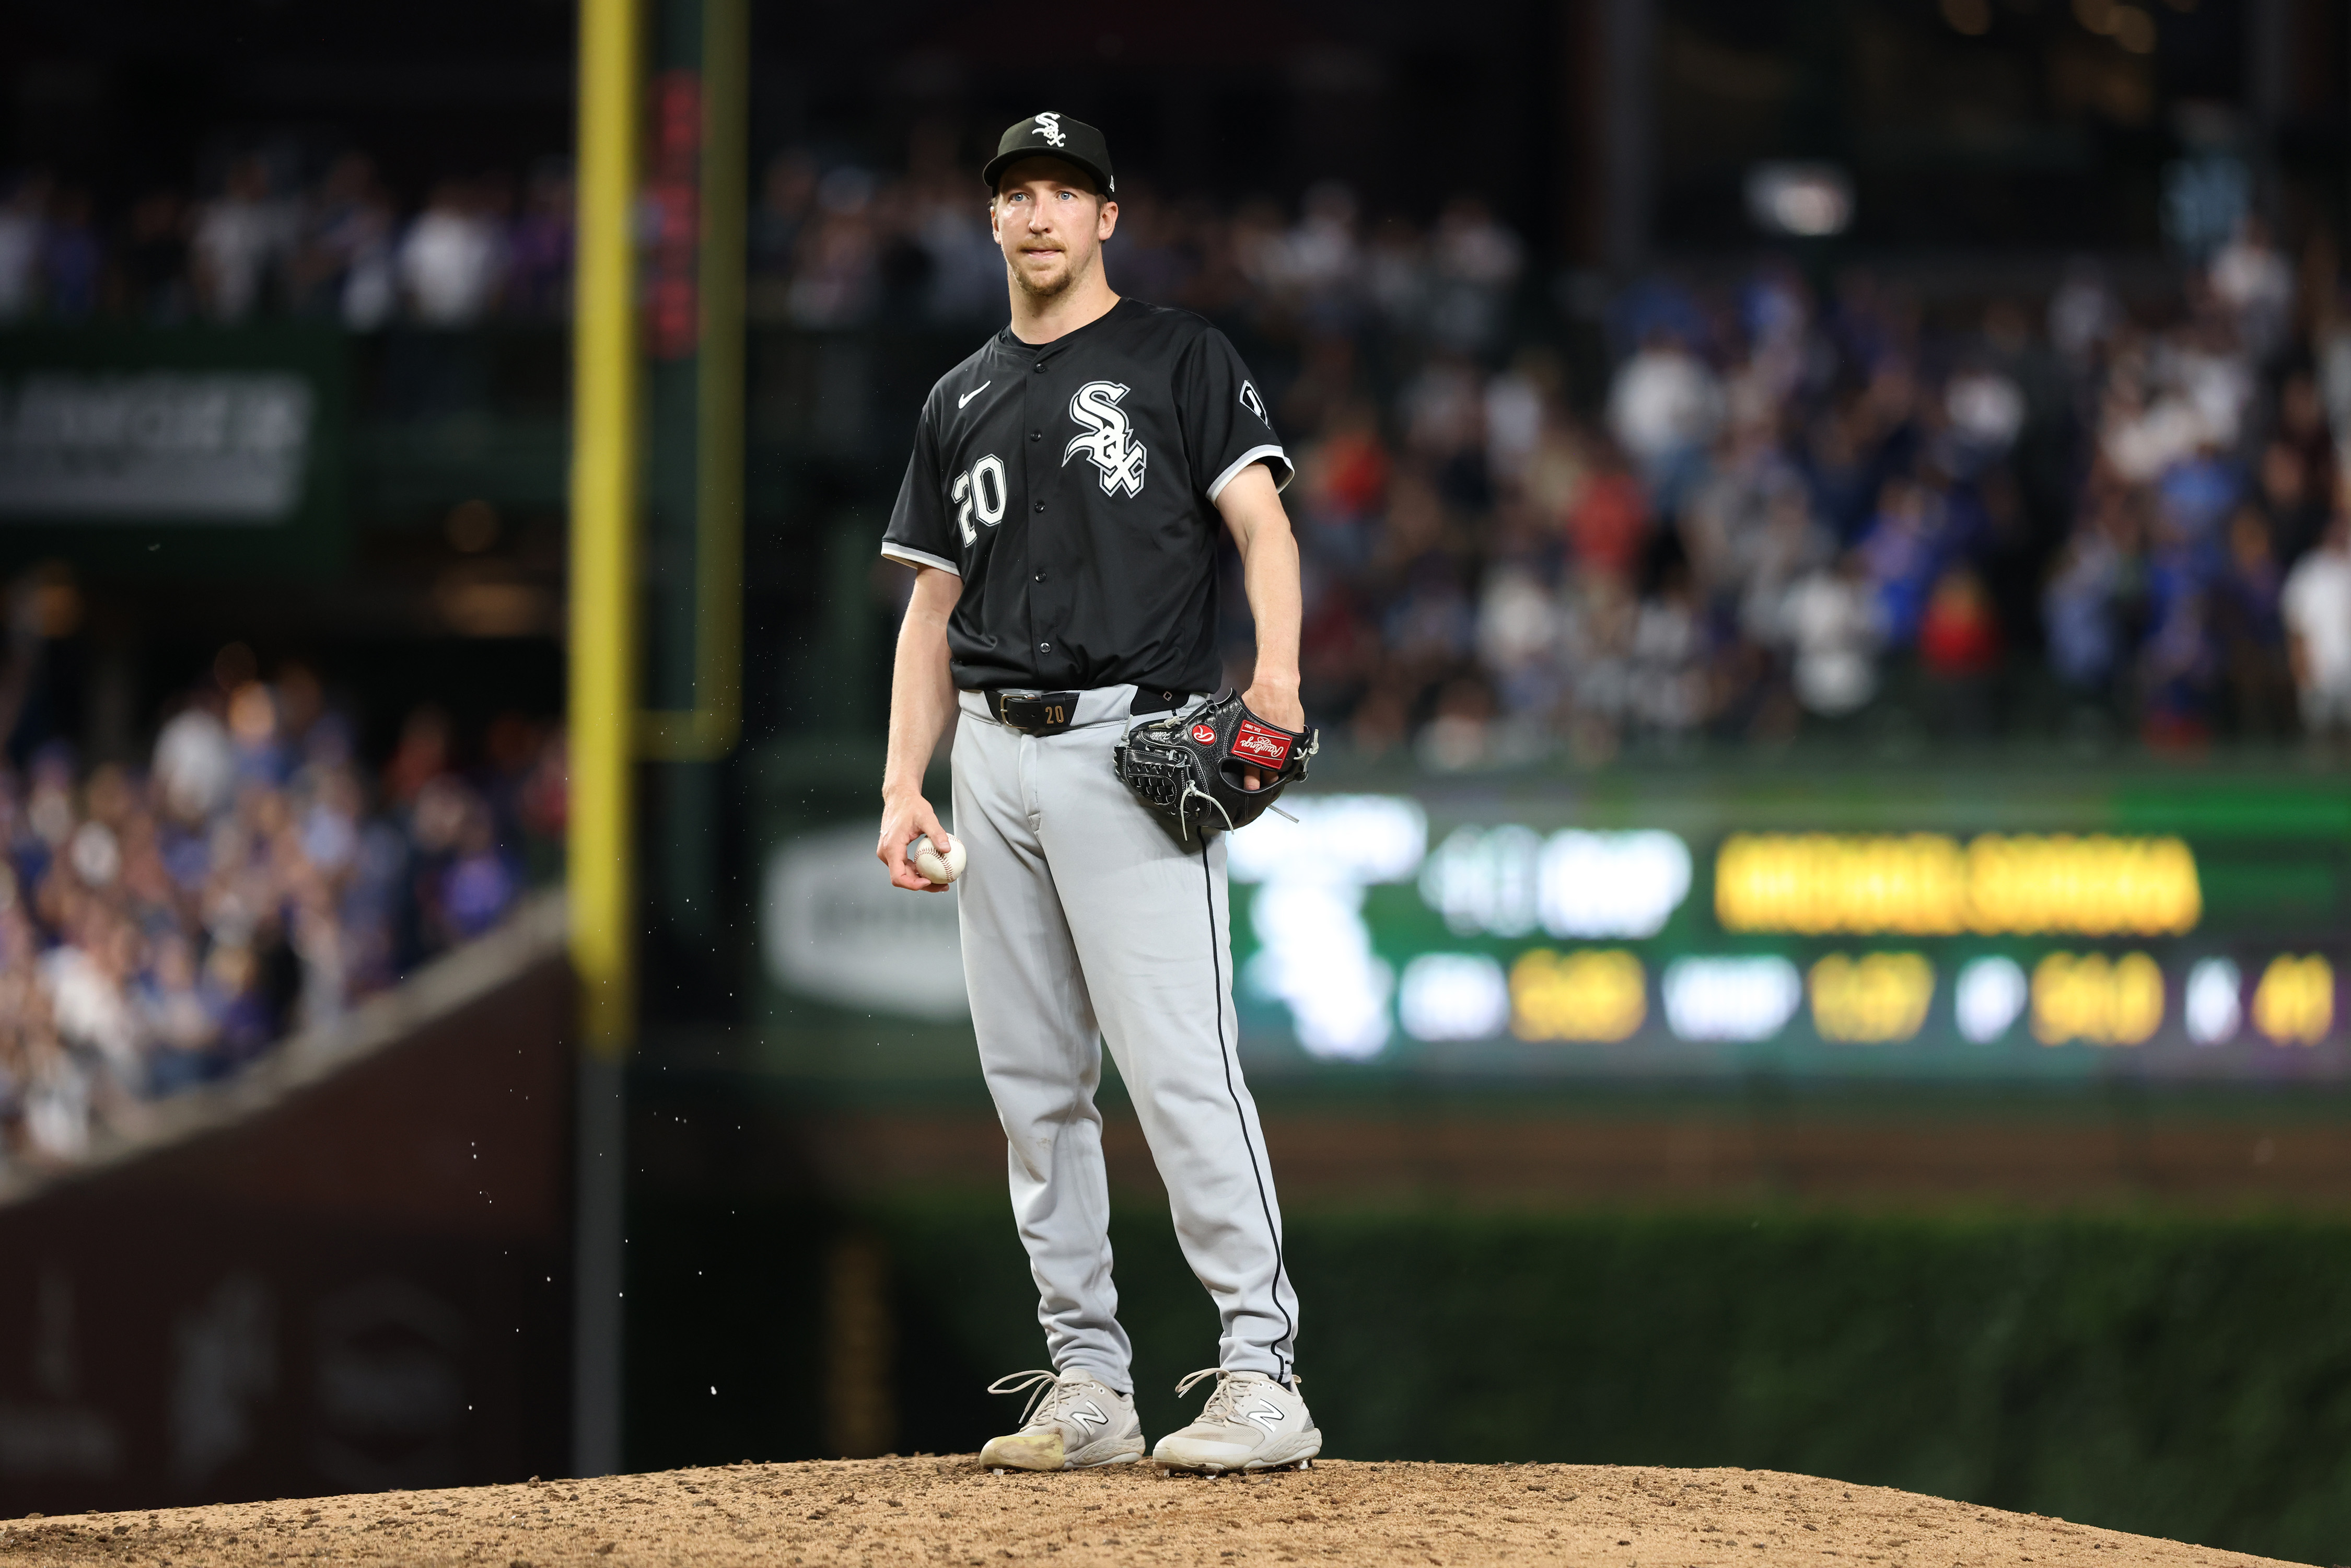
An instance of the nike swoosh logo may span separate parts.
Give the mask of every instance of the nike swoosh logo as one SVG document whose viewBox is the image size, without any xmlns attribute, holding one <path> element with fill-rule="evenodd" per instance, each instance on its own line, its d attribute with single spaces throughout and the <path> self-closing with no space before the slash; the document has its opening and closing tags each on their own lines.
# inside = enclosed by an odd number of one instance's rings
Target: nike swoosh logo
<svg viewBox="0 0 2351 1568">
<path fill-rule="evenodd" d="M 992 378 L 990 382 L 984 382 L 978 387 L 958 398 L 958 409 L 961 409 L 992 384 Z"/>
</svg>

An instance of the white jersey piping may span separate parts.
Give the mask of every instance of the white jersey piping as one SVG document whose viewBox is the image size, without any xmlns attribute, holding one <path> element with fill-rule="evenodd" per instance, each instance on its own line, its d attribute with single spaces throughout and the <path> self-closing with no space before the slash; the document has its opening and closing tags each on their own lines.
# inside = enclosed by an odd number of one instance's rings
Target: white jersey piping
<svg viewBox="0 0 2351 1568">
<path fill-rule="evenodd" d="M 957 563 L 891 541 L 883 541 L 880 552 L 882 556 L 913 565 L 937 568 L 960 578 L 962 574 Z"/>
<path fill-rule="evenodd" d="M 1207 496 L 1212 506 L 1216 503 L 1223 489 L 1250 464 L 1269 456 L 1280 459 L 1284 472 L 1276 480 L 1277 492 L 1285 488 L 1294 472 L 1283 448 L 1278 444 L 1265 444 L 1249 450 L 1237 459 L 1207 487 Z"/>
</svg>

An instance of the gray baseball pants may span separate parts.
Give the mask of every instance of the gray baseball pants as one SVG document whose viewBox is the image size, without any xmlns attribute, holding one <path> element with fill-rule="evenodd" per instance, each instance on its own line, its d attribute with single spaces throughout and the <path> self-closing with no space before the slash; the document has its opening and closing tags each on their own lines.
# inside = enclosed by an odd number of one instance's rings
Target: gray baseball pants
<svg viewBox="0 0 2351 1568">
<path fill-rule="evenodd" d="M 1286 1377 L 1292 1369 L 1299 1306 L 1282 1260 L 1280 1213 L 1256 1108 L 1242 1078 L 1232 1001 L 1225 847 L 1220 835 L 1186 840 L 1113 774 L 1112 749 L 1127 722 L 1132 685 L 1082 692 L 1071 730 L 1037 737 L 998 723 L 978 694 L 963 693 L 953 753 L 953 831 L 968 852 L 956 888 L 964 961 L 980 1061 L 1008 1142 L 1009 1196 L 1040 1298 L 1039 1314 L 1056 1370 L 1083 1367 L 1120 1391 L 1132 1392 L 1131 1343 L 1116 1318 L 1101 1114 L 1095 1102 L 1105 1040 L 1131 1096 L 1166 1191 L 1184 1254 L 1221 1313 L 1220 1366 Z"/>
</svg>

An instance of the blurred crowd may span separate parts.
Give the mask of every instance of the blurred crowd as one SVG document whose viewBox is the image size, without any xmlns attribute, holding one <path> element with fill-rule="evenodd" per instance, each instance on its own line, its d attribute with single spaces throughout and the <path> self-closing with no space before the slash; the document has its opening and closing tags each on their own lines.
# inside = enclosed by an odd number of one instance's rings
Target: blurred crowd
<svg viewBox="0 0 2351 1568">
<path fill-rule="evenodd" d="M 144 771 L 108 764 L 78 775 L 68 749 L 51 746 L 0 779 L 0 1164 L 62 1165 L 83 1155 L 97 1127 L 135 1134 L 161 1098 L 234 1073 L 295 1030 L 329 1024 L 357 998 L 391 985 L 419 961 L 497 925 L 533 880 L 552 875 L 566 802 L 561 737 L 512 715 L 490 726 L 478 769 L 456 768 L 447 717 L 431 706 L 411 714 L 392 759 L 371 780 L 354 760 L 350 724 L 327 705 L 309 670 L 291 664 L 268 683 L 247 676 L 206 685 L 163 724 Z"/>
<path fill-rule="evenodd" d="M 2124 301 L 2094 263 L 2077 263 L 2046 298 L 1976 300 L 1936 313 L 1865 270 L 1816 284 L 1782 261 L 1707 287 L 1657 275 L 1617 292 L 1600 312 L 1606 379 L 1580 412 L 1561 354 L 1509 327 L 1519 247 L 1475 203 L 1456 202 L 1428 233 L 1362 228 L 1346 192 L 1324 189 L 1285 227 L 1261 225 L 1236 262 L 1256 288 L 1242 321 L 1297 367 L 1276 408 L 1301 471 L 1290 496 L 1308 569 L 1304 669 L 1310 709 L 1373 752 L 1411 744 L 1426 765 L 1449 768 L 1562 750 L 1587 760 L 1709 737 L 1750 744 L 1811 735 L 1967 739 L 2023 731 L 2195 747 L 2217 737 L 2321 736 L 2351 728 L 2351 546 L 2342 517 L 2338 454 L 2351 427 L 2351 328 L 2323 249 L 2298 270 L 2253 222 L 2169 296 Z"/>
<path fill-rule="evenodd" d="M 2216 253 L 2125 292 L 2088 260 L 2037 293 L 1917 296 L 1891 276 L 1764 257 L 1743 271 L 1560 285 L 1481 198 L 1457 195 L 1425 220 L 1366 212 L 1344 185 L 1317 184 L 1296 204 L 1165 197 L 1131 177 L 1108 265 L 1120 291 L 1197 309 L 1230 330 L 1257 371 L 1300 469 L 1290 497 L 1307 562 L 1309 710 L 1371 753 L 1407 747 L 1441 768 L 1562 751 L 1586 760 L 1706 738 L 1766 745 L 1808 732 L 1883 738 L 2023 733 L 2180 745 L 2351 729 L 2351 547 L 2336 519 L 2351 404 L 2351 329 L 2332 252 L 2318 241 L 2292 256 L 2251 219 Z M 261 311 L 461 327 L 496 314 L 554 319 L 568 293 L 572 195 L 567 169 L 444 182 L 402 213 L 363 156 L 350 155 L 303 185 L 260 156 L 235 162 L 204 197 L 152 192 L 102 225 L 83 193 L 25 177 L 0 207 L 0 317 L 241 320 Z M 926 329 L 955 338 L 1004 319 L 1002 266 L 955 133 L 924 126 L 896 173 L 785 149 L 760 170 L 748 222 L 753 319 L 820 336 Z M 641 215 L 656 348 L 670 319 L 695 214 L 690 179 L 656 158 Z"/>
<path fill-rule="evenodd" d="M 1740 273 L 1561 288 L 1530 270 L 1526 245 L 1476 195 L 1453 197 L 1427 223 L 1366 212 L 1343 184 L 1316 185 L 1296 204 L 1167 200 L 1130 178 L 1108 266 L 1121 292 L 1197 309 L 1231 331 L 1270 390 L 1300 476 L 1288 496 L 1306 561 L 1308 708 L 1371 753 L 1407 747 L 1438 768 L 1564 752 L 1586 760 L 1710 737 L 1754 745 L 1814 733 L 1880 741 L 2016 733 L 2177 747 L 2351 729 L 2351 544 L 2341 529 L 2337 452 L 2351 431 L 2351 320 L 2324 244 L 2292 260 L 2252 219 L 2221 250 L 2125 298 L 2095 261 L 2077 261 L 2043 293 L 1920 299 L 1891 277 L 1763 258 Z M 752 220 L 753 300 L 763 318 L 820 332 L 920 322 L 964 329 L 1003 319 L 1002 268 L 967 174 L 946 140 L 922 133 L 900 177 L 787 151 L 768 164 Z M 1223 597 L 1237 680 L 1250 645 L 1237 574 Z"/>
<path fill-rule="evenodd" d="M 337 157 L 311 182 L 289 176 L 292 160 L 254 154 L 234 161 L 211 193 L 198 198 L 172 186 L 151 190 L 103 214 L 89 193 L 35 172 L 16 177 L 0 202 L 0 323 L 41 319 L 68 324 L 96 319 L 235 324 L 266 316 L 322 319 L 363 331 L 400 320 L 448 329 L 474 326 L 496 315 L 554 320 L 568 309 L 574 213 L 569 165 L 550 160 L 520 185 L 503 173 L 439 181 L 413 210 L 403 211 L 364 154 Z"/>
</svg>

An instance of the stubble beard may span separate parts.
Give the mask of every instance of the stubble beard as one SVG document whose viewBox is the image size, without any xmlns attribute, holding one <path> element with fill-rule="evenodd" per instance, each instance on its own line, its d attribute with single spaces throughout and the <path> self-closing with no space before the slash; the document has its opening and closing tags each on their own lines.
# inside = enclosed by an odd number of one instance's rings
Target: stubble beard
<svg viewBox="0 0 2351 1568">
<path fill-rule="evenodd" d="M 1070 290 L 1082 275 L 1083 269 L 1069 259 L 1070 254 L 1065 248 L 1061 253 L 1066 263 L 1059 277 L 1045 282 L 1035 281 L 1016 263 L 1008 263 L 1008 269 L 1014 287 L 1031 300 L 1043 301 L 1056 298 Z"/>
</svg>

